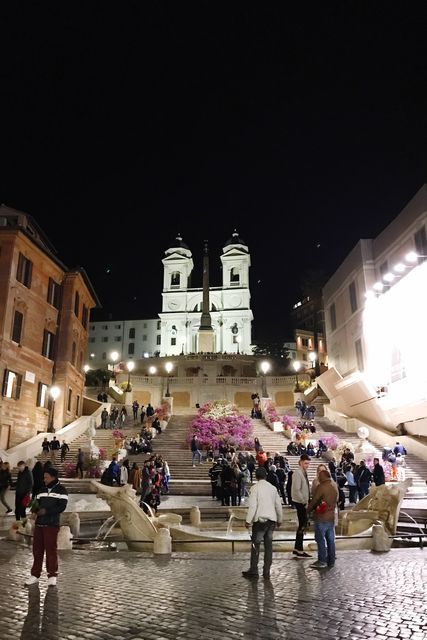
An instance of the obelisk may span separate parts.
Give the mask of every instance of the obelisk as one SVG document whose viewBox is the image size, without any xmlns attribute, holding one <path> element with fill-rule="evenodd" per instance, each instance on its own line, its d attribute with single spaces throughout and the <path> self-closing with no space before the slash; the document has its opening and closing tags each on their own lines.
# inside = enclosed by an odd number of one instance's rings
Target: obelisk
<svg viewBox="0 0 427 640">
<path fill-rule="evenodd" d="M 203 298 L 201 320 L 198 335 L 198 352 L 214 352 L 214 339 L 215 335 L 213 330 L 211 317 L 209 309 L 210 305 L 209 298 L 209 265 L 208 242 L 204 240 L 203 271 Z"/>
</svg>

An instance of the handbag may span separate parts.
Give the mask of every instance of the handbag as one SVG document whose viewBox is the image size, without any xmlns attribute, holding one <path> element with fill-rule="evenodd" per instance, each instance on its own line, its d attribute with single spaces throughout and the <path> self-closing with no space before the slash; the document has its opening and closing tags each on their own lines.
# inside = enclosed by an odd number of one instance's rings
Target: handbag
<svg viewBox="0 0 427 640">
<path fill-rule="evenodd" d="M 21 501 L 21 505 L 26 508 L 29 505 L 30 501 L 30 497 L 27 493 L 26 495 L 24 495 Z"/>
</svg>

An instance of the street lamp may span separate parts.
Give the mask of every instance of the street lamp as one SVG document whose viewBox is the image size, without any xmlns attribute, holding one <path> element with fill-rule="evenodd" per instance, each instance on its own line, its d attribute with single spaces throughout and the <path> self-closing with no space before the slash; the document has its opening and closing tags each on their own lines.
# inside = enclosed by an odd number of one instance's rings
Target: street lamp
<svg viewBox="0 0 427 640">
<path fill-rule="evenodd" d="M 241 337 L 239 334 L 236 338 L 237 348 L 237 354 L 240 354 L 240 349 Z"/>
<path fill-rule="evenodd" d="M 263 361 L 260 366 L 263 374 L 262 381 L 262 397 L 264 398 L 268 398 L 268 396 L 266 384 L 266 375 L 269 370 L 270 370 L 271 366 L 269 362 L 267 361 Z"/>
<path fill-rule="evenodd" d="M 295 360 L 293 362 L 293 367 L 295 371 L 296 381 L 295 388 L 295 392 L 299 392 L 300 390 L 298 378 L 298 371 L 299 371 L 301 367 L 301 363 L 299 361 Z"/>
<path fill-rule="evenodd" d="M 311 368 L 315 369 L 316 356 L 317 358 L 316 352 L 310 352 L 309 355 L 309 359 L 311 362 Z"/>
<path fill-rule="evenodd" d="M 171 362 L 167 362 L 165 366 L 165 367 L 167 374 L 167 388 L 166 392 L 165 397 L 170 397 L 169 382 L 169 376 L 173 368 L 173 364 Z"/>
<path fill-rule="evenodd" d="M 135 366 L 135 363 L 132 361 L 128 361 L 126 367 L 127 365 L 128 373 L 128 378 L 126 392 L 130 392 L 131 390 L 130 380 L 131 378 L 131 373 L 133 370 Z"/>
<path fill-rule="evenodd" d="M 54 418 L 55 402 L 59 396 L 60 395 L 60 391 L 59 387 L 55 386 L 52 386 L 50 390 L 50 395 L 52 399 L 52 405 L 50 421 L 49 428 L 49 432 L 53 432 L 55 431 L 54 426 Z"/>
<path fill-rule="evenodd" d="M 112 362 L 112 377 L 114 381 L 116 380 L 115 375 L 115 364 L 119 357 L 119 353 L 116 351 L 114 351 L 110 353 L 110 358 Z"/>
<path fill-rule="evenodd" d="M 157 368 L 154 366 L 150 366 L 149 369 L 149 374 L 151 375 L 155 375 L 157 371 Z"/>
<path fill-rule="evenodd" d="M 88 364 L 85 364 L 83 368 L 83 369 L 85 373 L 86 375 L 88 371 L 89 371 L 90 367 Z"/>
</svg>

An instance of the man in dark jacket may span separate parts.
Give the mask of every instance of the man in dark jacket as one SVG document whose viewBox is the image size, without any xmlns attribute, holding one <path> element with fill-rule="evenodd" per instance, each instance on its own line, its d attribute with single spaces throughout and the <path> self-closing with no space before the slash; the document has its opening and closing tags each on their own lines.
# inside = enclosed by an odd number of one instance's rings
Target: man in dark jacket
<svg viewBox="0 0 427 640">
<path fill-rule="evenodd" d="M 30 501 L 30 496 L 33 485 L 33 475 L 24 461 L 18 461 L 18 473 L 15 485 L 15 515 L 17 521 L 26 516 L 26 508 Z"/>
<path fill-rule="evenodd" d="M 364 460 L 361 460 L 359 466 L 354 474 L 354 478 L 357 484 L 358 488 L 359 500 L 362 500 L 369 492 L 369 488 L 372 478 L 372 474 L 368 468 L 367 468 Z"/>
<path fill-rule="evenodd" d="M 378 486 L 385 484 L 385 476 L 383 468 L 379 463 L 379 459 L 378 458 L 374 458 L 373 479 L 373 481 L 377 487 Z"/>
<path fill-rule="evenodd" d="M 64 486 L 59 483 L 57 469 L 50 468 L 44 472 L 44 481 L 45 485 L 39 492 L 36 497 L 37 504 L 31 509 L 34 511 L 35 523 L 33 542 L 33 565 L 31 571 L 31 575 L 26 582 L 27 586 L 37 584 L 41 574 L 44 556 L 46 552 L 46 567 L 48 575 L 48 586 L 56 586 L 58 567 L 57 542 L 60 520 L 60 513 L 66 509 L 68 502 L 68 494 Z"/>
</svg>

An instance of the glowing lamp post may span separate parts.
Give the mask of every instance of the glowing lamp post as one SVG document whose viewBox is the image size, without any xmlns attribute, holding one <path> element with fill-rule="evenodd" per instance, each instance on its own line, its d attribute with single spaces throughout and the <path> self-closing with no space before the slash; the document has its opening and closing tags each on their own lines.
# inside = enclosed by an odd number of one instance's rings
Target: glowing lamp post
<svg viewBox="0 0 427 640">
<path fill-rule="evenodd" d="M 293 367 L 295 371 L 296 382 L 295 387 L 295 391 L 298 392 L 300 391 L 299 383 L 298 378 L 298 371 L 299 371 L 301 367 L 301 363 L 299 361 L 295 360 L 293 363 Z"/>
<path fill-rule="evenodd" d="M 88 372 L 90 368 L 88 364 L 85 364 L 83 368 L 83 369 L 85 373 L 86 375 L 87 373 Z"/>
<path fill-rule="evenodd" d="M 315 369 L 316 357 L 316 352 L 310 352 L 309 355 L 309 359 L 311 363 L 311 368 Z"/>
<path fill-rule="evenodd" d="M 55 431 L 54 426 L 54 419 L 55 403 L 58 398 L 60 394 L 60 389 L 56 386 L 52 386 L 50 390 L 50 395 L 52 399 L 52 405 L 49 429 L 50 433 Z"/>
<path fill-rule="evenodd" d="M 132 361 L 128 361 L 126 367 L 127 365 L 128 374 L 128 378 L 127 383 L 126 392 L 130 392 L 131 391 L 131 387 L 130 383 L 131 379 L 131 373 L 133 370 L 135 366 L 135 363 Z"/>
<path fill-rule="evenodd" d="M 115 375 L 115 364 L 117 361 L 119 357 L 119 353 L 117 351 L 113 351 L 110 355 L 110 358 L 112 362 L 112 377 L 114 381 L 116 380 Z"/>
<path fill-rule="evenodd" d="M 166 363 L 165 367 L 167 374 L 167 387 L 165 397 L 170 397 L 169 382 L 169 377 L 171 372 L 173 368 L 173 364 L 171 362 L 167 362 L 169 363 Z"/>
<path fill-rule="evenodd" d="M 266 385 L 266 375 L 270 369 L 270 363 L 266 361 L 263 361 L 260 366 L 263 374 L 262 381 L 262 397 L 264 398 L 268 398 L 267 388 Z"/>
<path fill-rule="evenodd" d="M 155 375 L 157 372 L 157 368 L 154 366 L 150 366 L 149 369 L 149 374 L 151 375 Z"/>
</svg>

